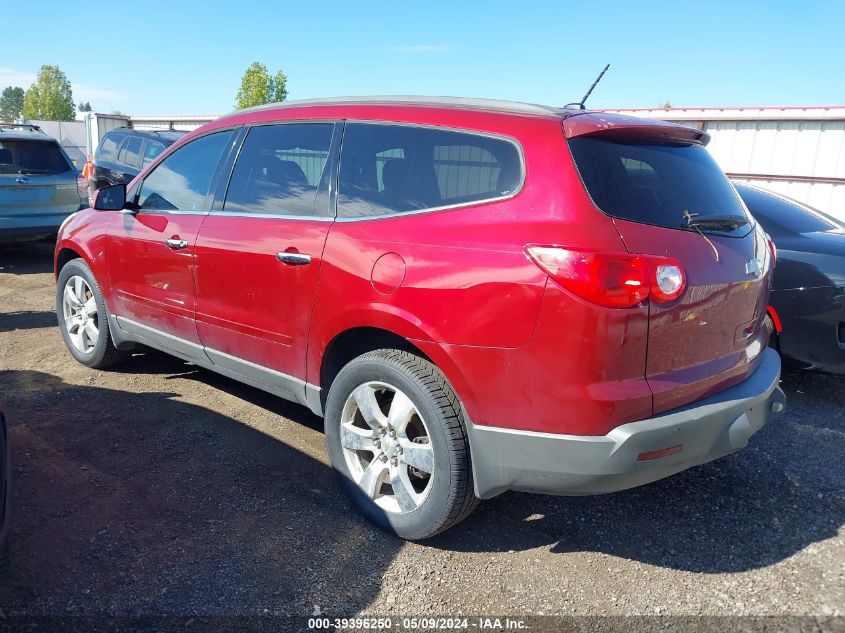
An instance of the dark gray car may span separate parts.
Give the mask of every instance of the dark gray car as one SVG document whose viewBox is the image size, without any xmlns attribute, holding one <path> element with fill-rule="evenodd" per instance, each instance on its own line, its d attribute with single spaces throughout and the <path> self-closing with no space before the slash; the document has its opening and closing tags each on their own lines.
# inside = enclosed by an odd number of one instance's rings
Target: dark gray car
<svg viewBox="0 0 845 633">
<path fill-rule="evenodd" d="M 0 240 L 46 236 L 56 233 L 59 227 L 68 215 L 87 205 L 87 192 L 77 170 L 57 141 L 44 133 L 36 126 L 0 124 Z"/>
</svg>

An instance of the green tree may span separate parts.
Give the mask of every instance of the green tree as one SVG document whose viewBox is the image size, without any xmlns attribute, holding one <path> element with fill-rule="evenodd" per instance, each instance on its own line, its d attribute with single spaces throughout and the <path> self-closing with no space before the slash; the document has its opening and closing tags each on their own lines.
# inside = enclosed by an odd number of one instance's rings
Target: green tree
<svg viewBox="0 0 845 633">
<path fill-rule="evenodd" d="M 3 89 L 0 99 L 0 121 L 11 122 L 20 117 L 23 110 L 25 90 L 20 87 L 12 87 L 10 86 Z"/>
<path fill-rule="evenodd" d="M 35 82 L 26 92 L 24 99 L 23 115 L 30 119 L 53 120 L 75 120 L 75 114 L 71 85 L 64 72 L 58 66 L 43 65 L 40 70 Z"/>
<path fill-rule="evenodd" d="M 671 101 L 667 98 L 660 107 L 663 109 L 669 109 L 673 107 Z"/>
<path fill-rule="evenodd" d="M 78 111 L 81 112 L 92 112 L 92 108 L 90 104 L 90 102 L 81 102 L 78 106 Z"/>
<path fill-rule="evenodd" d="M 270 102 L 281 102 L 287 100 L 287 78 L 283 70 L 279 69 L 272 79 L 272 88 L 270 92 Z"/>
<path fill-rule="evenodd" d="M 242 109 L 274 102 L 287 100 L 287 77 L 281 69 L 276 72 L 275 76 L 270 75 L 266 65 L 256 61 L 249 66 L 242 77 L 241 84 L 236 96 L 235 109 Z"/>
</svg>

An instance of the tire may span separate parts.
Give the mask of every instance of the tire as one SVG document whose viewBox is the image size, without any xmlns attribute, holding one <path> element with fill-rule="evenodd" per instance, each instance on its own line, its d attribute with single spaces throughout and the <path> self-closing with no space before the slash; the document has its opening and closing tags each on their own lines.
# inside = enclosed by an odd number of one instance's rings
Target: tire
<svg viewBox="0 0 845 633">
<path fill-rule="evenodd" d="M 764 317 L 763 326 L 768 333 L 769 346 L 779 352 L 779 337 L 772 319 L 768 314 Z"/>
<path fill-rule="evenodd" d="M 339 373 L 330 388 L 326 404 L 325 431 L 330 460 L 346 493 L 365 516 L 385 530 L 407 540 L 422 540 L 433 536 L 457 524 L 469 515 L 479 502 L 474 493 L 469 446 L 459 401 L 440 370 L 430 362 L 406 351 L 382 349 L 362 355 L 348 363 Z M 375 495 L 363 489 L 375 479 L 367 474 L 385 468 L 375 481 Z M 366 406 L 367 401 L 380 407 L 381 416 Z M 363 410 L 376 422 L 367 424 Z M 400 414 L 406 410 L 412 411 L 403 418 Z M 349 449 L 351 437 L 356 447 Z M 391 422 L 404 419 L 404 424 Z"/>
<path fill-rule="evenodd" d="M 56 308 L 59 327 L 68 350 L 77 361 L 88 367 L 102 369 L 125 359 L 130 352 L 119 350 L 114 346 L 110 333 L 106 305 L 101 291 L 96 279 L 87 264 L 81 259 L 76 258 L 66 263 L 59 273 L 56 294 Z M 66 305 L 65 290 L 72 279 L 75 288 L 83 289 L 81 293 L 86 301 L 69 302 L 80 310 L 80 318 L 66 318 Z M 92 330 L 86 327 L 80 346 L 79 331 L 82 322 L 86 324 L 92 321 L 94 328 L 98 333 L 95 340 L 91 334 Z M 76 279 L 84 280 L 84 285 L 76 286 Z M 85 320 L 80 322 L 83 311 Z M 72 287 L 72 294 L 76 295 Z M 89 303 L 92 298 L 94 303 Z"/>
</svg>

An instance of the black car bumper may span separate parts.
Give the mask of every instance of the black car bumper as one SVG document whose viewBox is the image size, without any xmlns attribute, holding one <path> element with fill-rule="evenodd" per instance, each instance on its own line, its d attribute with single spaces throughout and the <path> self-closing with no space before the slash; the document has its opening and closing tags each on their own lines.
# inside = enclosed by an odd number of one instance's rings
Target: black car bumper
<svg viewBox="0 0 845 633">
<path fill-rule="evenodd" d="M 786 290 L 772 290 L 769 302 L 777 313 L 782 325 L 782 331 L 778 337 L 779 350 L 785 360 L 804 368 L 845 375 L 845 286 L 833 286 L 821 288 L 809 288 Z"/>
</svg>

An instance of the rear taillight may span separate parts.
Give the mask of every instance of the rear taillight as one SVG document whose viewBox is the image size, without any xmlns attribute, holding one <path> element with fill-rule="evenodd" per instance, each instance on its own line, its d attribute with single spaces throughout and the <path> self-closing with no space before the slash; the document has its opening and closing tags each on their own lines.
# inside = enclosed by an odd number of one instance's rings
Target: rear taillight
<svg viewBox="0 0 845 633">
<path fill-rule="evenodd" d="M 77 184 L 78 194 L 81 199 L 84 199 L 88 197 L 88 184 L 87 179 L 81 174 L 77 176 Z"/>
<path fill-rule="evenodd" d="M 652 300 L 662 303 L 674 301 L 682 294 L 686 286 L 686 277 L 680 262 L 669 258 L 645 256 L 650 270 L 650 290 L 649 295 Z"/>
<path fill-rule="evenodd" d="M 771 269 L 776 265 L 777 257 L 777 249 L 775 244 L 770 235 L 766 234 L 767 241 L 771 255 Z"/>
<path fill-rule="evenodd" d="M 682 295 L 686 285 L 686 277 L 681 263 L 673 258 L 618 252 L 600 252 L 551 246 L 528 245 L 525 250 L 528 256 L 557 282 L 578 296 L 600 306 L 616 308 L 632 307 L 648 299 L 661 303 L 672 302 Z"/>
</svg>

